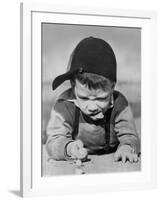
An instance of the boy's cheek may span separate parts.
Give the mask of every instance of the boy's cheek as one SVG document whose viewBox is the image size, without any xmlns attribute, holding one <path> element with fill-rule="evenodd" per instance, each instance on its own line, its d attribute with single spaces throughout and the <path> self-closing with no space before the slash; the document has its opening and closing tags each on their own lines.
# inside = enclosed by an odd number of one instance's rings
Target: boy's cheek
<svg viewBox="0 0 161 200">
<path fill-rule="evenodd" d="M 85 106 L 83 102 L 79 101 L 77 101 L 77 104 L 81 110 L 83 110 Z"/>
<path fill-rule="evenodd" d="M 102 110 L 104 114 L 108 109 L 109 107 L 109 103 L 105 102 L 107 103 L 105 103 L 99 106 L 103 109 Z"/>
<path fill-rule="evenodd" d="M 77 103 L 80 109 L 85 112 L 87 107 L 87 103 L 82 101 L 78 101 L 78 103 Z"/>
<path fill-rule="evenodd" d="M 76 102 L 79 106 L 84 104 L 84 101 L 80 100 L 81 99 L 76 99 Z"/>
</svg>

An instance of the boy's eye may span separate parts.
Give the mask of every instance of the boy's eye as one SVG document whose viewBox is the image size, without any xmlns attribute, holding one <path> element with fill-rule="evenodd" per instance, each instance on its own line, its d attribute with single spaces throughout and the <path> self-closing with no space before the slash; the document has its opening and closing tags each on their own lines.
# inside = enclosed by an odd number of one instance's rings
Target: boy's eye
<svg viewBox="0 0 161 200">
<path fill-rule="evenodd" d="M 107 100 L 107 96 L 106 98 L 97 98 L 98 101 L 103 101 Z"/>
<path fill-rule="evenodd" d="M 88 98 L 86 97 L 78 97 L 83 100 L 88 100 Z"/>
<path fill-rule="evenodd" d="M 107 97 L 103 98 L 97 98 L 94 100 L 101 101 L 106 101 L 107 99 Z M 89 98 L 85 97 L 80 97 L 80 96 L 78 97 L 82 100 L 89 100 Z"/>
</svg>

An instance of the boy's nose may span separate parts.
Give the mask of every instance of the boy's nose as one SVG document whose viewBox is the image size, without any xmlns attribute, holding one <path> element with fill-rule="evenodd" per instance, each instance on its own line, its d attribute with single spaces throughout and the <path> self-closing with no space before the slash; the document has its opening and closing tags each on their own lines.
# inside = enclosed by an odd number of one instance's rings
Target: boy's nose
<svg viewBox="0 0 161 200">
<path fill-rule="evenodd" d="M 93 102 L 92 102 L 88 104 L 88 111 L 93 113 L 98 111 L 98 109 L 97 105 Z"/>
</svg>

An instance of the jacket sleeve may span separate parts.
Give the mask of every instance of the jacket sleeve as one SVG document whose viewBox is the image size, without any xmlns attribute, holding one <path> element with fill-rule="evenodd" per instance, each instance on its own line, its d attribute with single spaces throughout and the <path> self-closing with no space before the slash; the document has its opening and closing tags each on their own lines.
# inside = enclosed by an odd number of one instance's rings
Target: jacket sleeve
<svg viewBox="0 0 161 200">
<path fill-rule="evenodd" d="M 57 103 L 53 109 L 52 108 L 50 119 L 47 126 L 47 134 L 48 138 L 46 144 L 47 151 L 50 157 L 51 156 L 53 159 L 58 160 L 64 160 L 68 159 L 68 157 L 66 153 L 66 147 L 69 142 L 73 141 L 72 138 L 72 122 L 73 118 L 70 107 L 68 107 L 65 103 L 61 102 L 63 103 Z"/>
<path fill-rule="evenodd" d="M 118 148 L 123 145 L 130 145 L 134 150 L 134 152 L 138 154 L 140 151 L 140 140 L 137 134 L 137 133 L 133 116 L 131 109 L 128 105 L 116 118 L 115 121 L 115 127 L 114 129 L 117 135 L 118 139 L 120 143 L 119 147 Z"/>
</svg>

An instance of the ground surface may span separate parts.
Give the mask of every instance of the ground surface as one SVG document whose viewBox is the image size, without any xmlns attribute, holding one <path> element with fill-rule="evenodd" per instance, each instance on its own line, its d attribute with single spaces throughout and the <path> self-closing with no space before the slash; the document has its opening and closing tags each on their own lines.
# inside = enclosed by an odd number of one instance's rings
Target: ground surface
<svg viewBox="0 0 161 200">
<path fill-rule="evenodd" d="M 89 161 L 83 163 L 83 165 L 82 169 L 85 173 L 86 174 L 103 173 L 118 172 L 126 172 L 137 171 L 141 170 L 141 162 L 139 157 L 139 162 L 130 164 L 132 163 L 127 162 L 124 164 L 121 162 L 114 162 L 113 155 L 114 154 L 107 154 L 105 155 L 89 155 Z M 43 176 L 65 175 L 71 175 L 77 173 L 75 172 L 77 167 L 75 163 L 72 161 L 56 161 L 52 159 L 49 159 L 49 157 L 46 151 L 45 146 L 43 146 Z"/>
</svg>

